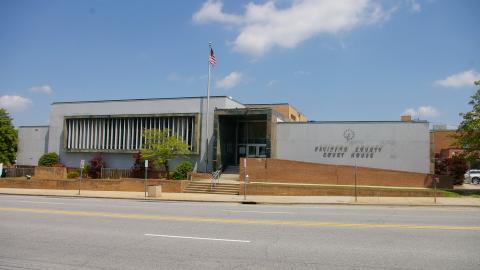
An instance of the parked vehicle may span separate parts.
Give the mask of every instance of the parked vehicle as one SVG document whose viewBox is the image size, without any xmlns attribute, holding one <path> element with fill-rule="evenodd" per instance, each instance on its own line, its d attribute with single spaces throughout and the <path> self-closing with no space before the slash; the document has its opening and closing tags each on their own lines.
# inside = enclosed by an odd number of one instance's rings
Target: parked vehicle
<svg viewBox="0 0 480 270">
<path fill-rule="evenodd" d="M 465 183 L 480 184 L 480 169 L 471 169 L 466 172 L 464 176 L 464 181 Z"/>
</svg>

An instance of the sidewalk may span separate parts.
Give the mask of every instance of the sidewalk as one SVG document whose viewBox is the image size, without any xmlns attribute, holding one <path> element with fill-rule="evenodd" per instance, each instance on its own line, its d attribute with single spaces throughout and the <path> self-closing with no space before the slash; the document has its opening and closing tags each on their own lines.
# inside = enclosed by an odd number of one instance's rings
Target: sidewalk
<svg viewBox="0 0 480 270">
<path fill-rule="evenodd" d="M 247 197 L 247 201 L 252 203 L 269 204 L 336 204 L 359 205 L 389 205 L 418 206 L 430 206 L 434 205 L 441 206 L 463 206 L 480 207 L 480 198 L 470 198 L 464 197 L 456 198 L 443 197 L 437 198 L 437 204 L 434 204 L 434 198 L 430 197 L 358 197 L 358 203 L 353 197 L 347 196 L 265 196 L 251 195 Z M 183 193 L 162 193 L 162 196 L 158 198 L 145 198 L 143 192 L 96 191 L 82 190 L 79 196 L 77 190 L 28 189 L 10 188 L 0 188 L 0 194 L 21 195 L 50 196 L 76 197 L 99 198 L 126 199 L 148 200 L 171 201 L 215 202 L 222 202 L 239 203 L 244 201 L 243 195 L 227 195 L 205 194 Z"/>
</svg>

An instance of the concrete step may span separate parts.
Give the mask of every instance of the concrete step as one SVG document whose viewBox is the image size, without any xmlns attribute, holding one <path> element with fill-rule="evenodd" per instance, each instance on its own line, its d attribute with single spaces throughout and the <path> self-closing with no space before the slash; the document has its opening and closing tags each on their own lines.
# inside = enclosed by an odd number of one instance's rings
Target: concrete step
<svg viewBox="0 0 480 270">
<path fill-rule="evenodd" d="M 237 195 L 239 194 L 237 190 L 237 192 L 231 192 L 215 191 L 189 191 L 185 193 L 189 193 L 206 194 L 214 194 L 231 195 Z"/>
<path fill-rule="evenodd" d="M 210 187 L 206 188 L 202 187 L 189 187 L 185 189 L 185 192 L 196 191 L 217 191 L 234 192 L 238 192 L 238 188 L 227 189 L 225 188 L 219 188 L 215 187 L 211 188 Z"/>
<path fill-rule="evenodd" d="M 238 182 L 239 178 L 239 174 L 235 174 L 223 173 L 222 175 L 221 173 L 220 180 L 237 180 Z"/>
<path fill-rule="evenodd" d="M 190 185 L 195 186 L 207 186 L 211 185 L 211 181 L 192 181 L 188 184 Z M 215 184 L 218 186 L 238 186 L 238 184 L 236 183 L 222 183 L 220 182 Z"/>
<path fill-rule="evenodd" d="M 234 192 L 238 192 L 238 188 L 233 189 L 217 188 L 210 189 L 210 187 L 206 188 L 202 188 L 192 187 L 191 188 L 187 188 L 186 187 L 185 192 L 196 191 L 206 191 L 204 192 L 211 191 L 217 191 Z"/>
<path fill-rule="evenodd" d="M 189 184 L 184 191 L 184 192 L 189 193 L 198 193 L 217 194 L 221 194 L 238 195 L 239 193 L 239 185 L 237 184 L 230 184 L 218 183 L 213 187 L 212 188 L 211 183 L 207 182 L 193 181 L 189 183 Z"/>
</svg>

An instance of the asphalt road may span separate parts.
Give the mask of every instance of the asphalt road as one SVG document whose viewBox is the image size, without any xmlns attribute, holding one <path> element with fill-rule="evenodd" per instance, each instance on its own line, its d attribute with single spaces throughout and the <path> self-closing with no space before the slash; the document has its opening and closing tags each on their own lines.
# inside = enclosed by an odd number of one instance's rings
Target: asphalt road
<svg viewBox="0 0 480 270">
<path fill-rule="evenodd" d="M 349 206 L 249 205 L 218 203 L 161 202 L 106 199 L 60 198 L 0 195 L 0 269 L 274 269 L 480 269 L 480 208 Z"/>
</svg>

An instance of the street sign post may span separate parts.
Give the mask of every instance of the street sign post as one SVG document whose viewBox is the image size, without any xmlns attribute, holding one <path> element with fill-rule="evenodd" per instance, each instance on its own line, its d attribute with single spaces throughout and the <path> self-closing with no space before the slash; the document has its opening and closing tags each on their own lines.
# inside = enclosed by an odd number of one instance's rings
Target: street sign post
<svg viewBox="0 0 480 270">
<path fill-rule="evenodd" d="M 436 205 L 437 201 L 437 183 L 439 182 L 439 178 L 438 177 L 434 177 L 433 179 L 434 191 L 434 202 Z"/>
<path fill-rule="evenodd" d="M 354 188 L 355 202 L 357 202 L 357 195 L 358 197 L 357 192 L 357 160 L 355 157 L 355 171 L 354 180 L 355 180 L 354 184 Z"/>
<path fill-rule="evenodd" d="M 147 178 L 148 164 L 148 160 L 145 160 L 145 173 L 144 188 L 144 196 L 147 197 Z"/>
<path fill-rule="evenodd" d="M 85 166 L 85 160 L 81 160 L 80 163 L 80 176 L 78 188 L 78 195 L 80 195 L 81 189 L 81 184 L 83 176 L 83 170 Z"/>
<path fill-rule="evenodd" d="M 244 200 L 246 201 L 247 188 L 247 184 L 249 181 L 249 177 L 247 173 L 247 161 L 245 157 L 244 160 L 244 175 L 245 173 L 244 182 Z"/>
</svg>

